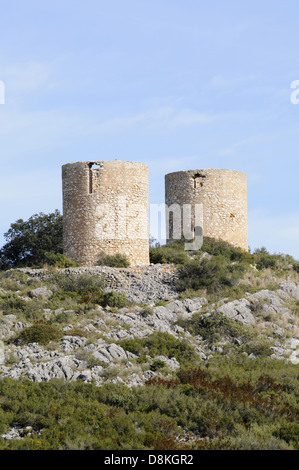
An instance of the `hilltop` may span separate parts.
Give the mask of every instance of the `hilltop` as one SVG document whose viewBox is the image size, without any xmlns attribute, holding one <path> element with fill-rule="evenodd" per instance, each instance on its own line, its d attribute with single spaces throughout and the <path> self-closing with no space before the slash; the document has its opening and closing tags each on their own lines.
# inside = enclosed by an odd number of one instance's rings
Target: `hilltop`
<svg viewBox="0 0 299 470">
<path fill-rule="evenodd" d="M 13 394 L 3 402 L 10 404 L 0 418 L 1 448 L 46 448 L 51 442 L 54 448 L 85 447 L 85 440 L 93 448 L 159 448 L 162 444 L 168 448 L 294 448 L 298 445 L 298 433 L 295 422 L 298 416 L 299 312 L 299 285 L 298 262 L 288 255 L 270 255 L 264 248 L 251 255 L 224 242 L 207 239 L 200 253 L 186 254 L 181 243 L 151 248 L 151 266 L 121 268 L 105 266 L 64 268 L 46 267 L 42 269 L 23 268 L 4 271 L 0 274 L 0 337 L 4 345 L 4 362 L 0 367 L 0 395 L 17 386 L 23 394 L 27 388 L 34 397 L 41 386 L 51 396 L 54 390 L 64 390 L 65 396 L 79 390 L 78 400 L 88 402 L 90 393 L 95 394 L 98 405 L 107 411 L 121 413 L 131 430 L 121 436 L 115 422 L 115 440 L 108 442 L 90 421 L 89 440 L 82 426 L 82 442 L 70 436 L 62 423 L 47 422 L 48 412 L 26 402 L 15 411 Z M 49 434 L 52 427 L 68 434 L 68 444 Z M 84 425 L 73 409 L 71 415 L 79 427 Z M 156 420 L 164 424 L 157 435 L 154 431 Z M 67 401 L 58 405 L 67 411 L 69 405 Z M 180 400 L 186 403 L 181 409 Z"/>
</svg>

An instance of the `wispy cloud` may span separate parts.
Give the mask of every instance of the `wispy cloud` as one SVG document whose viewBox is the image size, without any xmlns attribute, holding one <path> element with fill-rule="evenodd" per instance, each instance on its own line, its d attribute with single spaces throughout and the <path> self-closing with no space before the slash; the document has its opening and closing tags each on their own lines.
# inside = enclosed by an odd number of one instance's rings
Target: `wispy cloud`
<svg viewBox="0 0 299 470">
<path fill-rule="evenodd" d="M 189 109 L 177 109 L 168 105 L 167 107 L 160 107 L 140 113 L 116 118 L 102 122 L 91 128 L 89 132 L 121 132 L 126 131 L 135 127 L 140 126 L 146 129 L 162 129 L 170 131 L 173 131 L 179 128 L 184 128 L 196 125 L 206 125 L 220 119 L 226 117 L 220 114 L 212 114 Z"/>
<path fill-rule="evenodd" d="M 197 126 L 208 126 L 219 120 L 227 118 L 227 115 L 206 112 L 194 109 L 181 107 L 176 102 L 176 106 L 162 106 L 150 109 L 146 109 L 138 113 L 119 116 L 109 119 L 104 119 L 97 110 L 88 108 L 79 111 L 71 107 L 60 108 L 56 101 L 56 108 L 30 110 L 24 105 L 11 106 L 7 105 L 0 108 L 0 136 L 2 151 L 2 160 L 7 161 L 13 158 L 18 158 L 29 153 L 63 145 L 73 145 L 74 141 L 87 141 L 100 135 L 105 136 L 115 135 L 123 133 L 136 133 L 142 131 L 149 135 L 157 133 L 173 133 L 179 130 L 185 130 L 189 128 L 196 130 Z M 29 75 L 25 85 L 27 90 L 36 86 L 41 86 L 43 82 L 42 75 L 46 81 L 47 72 L 44 76 L 42 72 L 39 80 L 30 82 Z"/>
</svg>

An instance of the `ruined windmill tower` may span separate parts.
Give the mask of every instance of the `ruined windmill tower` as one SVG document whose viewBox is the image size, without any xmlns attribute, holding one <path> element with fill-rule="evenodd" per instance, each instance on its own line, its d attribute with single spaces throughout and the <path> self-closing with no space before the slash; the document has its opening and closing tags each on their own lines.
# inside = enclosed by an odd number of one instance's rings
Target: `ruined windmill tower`
<svg viewBox="0 0 299 470">
<path fill-rule="evenodd" d="M 191 233 L 196 228 L 192 224 L 194 217 L 194 206 L 202 204 L 203 214 L 203 236 L 221 239 L 245 250 L 248 250 L 247 216 L 247 180 L 245 172 L 227 169 L 197 169 L 193 170 L 181 171 L 170 173 L 165 176 L 165 203 L 168 208 L 174 204 L 180 207 L 181 215 L 181 222 L 183 219 L 183 206 L 189 204 L 191 207 Z M 170 216 L 167 222 L 168 235 L 167 242 L 173 241 L 173 218 Z"/>
<path fill-rule="evenodd" d="M 118 253 L 126 255 L 132 265 L 149 265 L 148 205 L 148 167 L 142 163 L 115 160 L 111 161 L 84 161 L 62 165 L 63 203 L 63 226 L 64 254 L 83 265 L 90 266 L 95 265 L 101 253 L 112 255 Z"/>
</svg>

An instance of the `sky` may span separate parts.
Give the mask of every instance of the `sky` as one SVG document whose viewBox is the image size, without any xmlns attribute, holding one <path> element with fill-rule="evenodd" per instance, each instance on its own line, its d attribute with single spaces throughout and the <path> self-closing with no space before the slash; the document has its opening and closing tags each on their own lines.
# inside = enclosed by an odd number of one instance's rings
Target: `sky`
<svg viewBox="0 0 299 470">
<path fill-rule="evenodd" d="M 164 174 L 180 170 L 211 168 L 229 168 L 246 172 L 248 187 L 248 216 L 249 244 L 251 250 L 264 246 L 272 253 L 287 253 L 299 260 L 299 194 L 298 175 L 299 107 L 290 84 L 299 79 L 298 45 L 299 41 L 299 0 L 208 0 L 84 0 L 25 0 L 0 1 L 0 97 L 4 87 L 5 103 L 0 105 L 0 247 L 5 243 L 4 234 L 13 222 L 40 212 L 48 213 L 58 209 L 62 212 L 61 166 L 65 163 L 86 160 L 126 160 L 146 163 L 149 168 L 149 203 L 164 204 Z"/>
</svg>

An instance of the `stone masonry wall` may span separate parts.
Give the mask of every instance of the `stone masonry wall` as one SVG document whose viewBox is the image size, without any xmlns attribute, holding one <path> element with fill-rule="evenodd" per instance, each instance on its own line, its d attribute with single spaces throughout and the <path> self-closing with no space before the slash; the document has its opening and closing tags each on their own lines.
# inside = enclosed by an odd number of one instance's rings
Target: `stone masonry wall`
<svg viewBox="0 0 299 470">
<path fill-rule="evenodd" d="M 62 168 L 63 198 L 63 209 L 64 253 L 68 256 L 85 266 L 95 265 L 101 252 L 108 254 L 122 253 L 128 257 L 132 266 L 149 264 L 148 206 L 148 166 L 137 162 L 115 161 L 87 161 L 65 164 Z"/>
<path fill-rule="evenodd" d="M 203 204 L 203 235 L 227 241 L 248 251 L 247 214 L 247 181 L 246 174 L 239 171 L 227 169 L 197 169 L 171 173 L 165 175 L 165 202 L 168 207 L 174 204 L 178 204 L 181 208 L 181 212 L 184 204 L 191 204 L 193 217 L 195 204 Z M 173 236 L 172 217 L 169 220 L 169 233 L 168 242 L 173 241 Z"/>
</svg>

